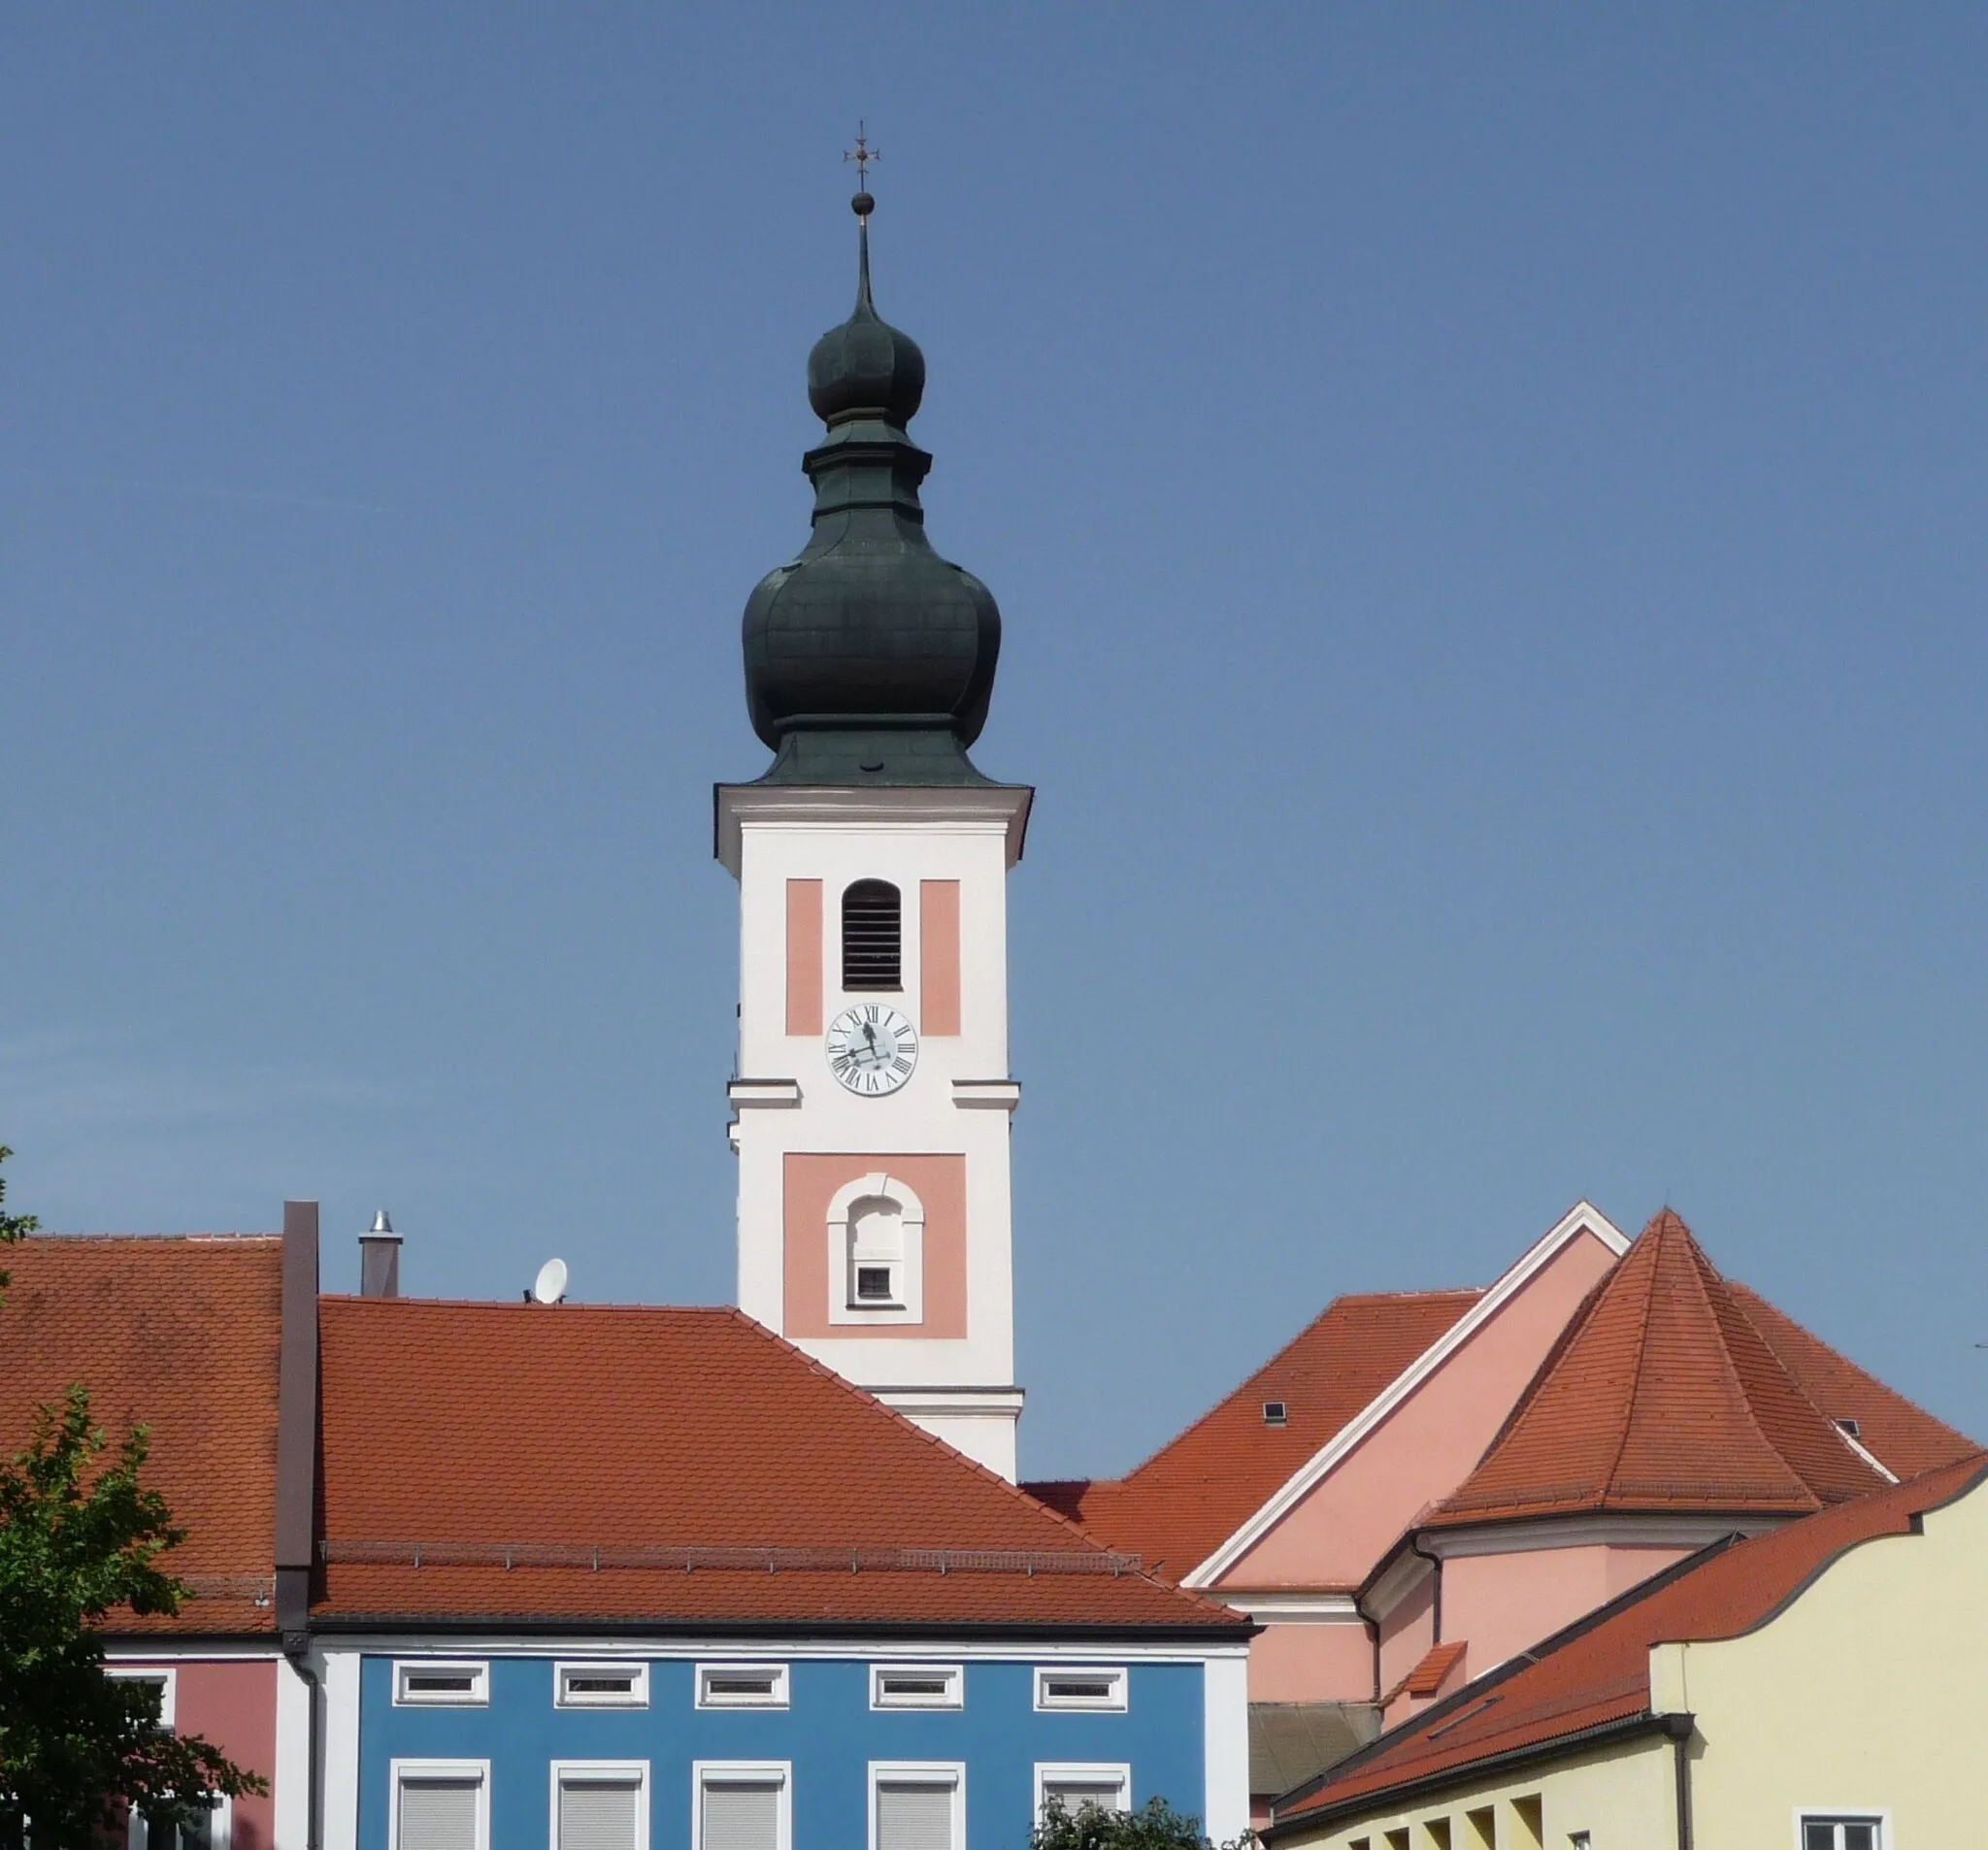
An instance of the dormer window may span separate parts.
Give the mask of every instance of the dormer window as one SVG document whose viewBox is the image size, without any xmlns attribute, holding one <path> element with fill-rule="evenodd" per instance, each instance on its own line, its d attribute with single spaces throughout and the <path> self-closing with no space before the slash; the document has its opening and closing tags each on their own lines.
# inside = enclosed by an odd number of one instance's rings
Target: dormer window
<svg viewBox="0 0 1988 1850">
<path fill-rule="evenodd" d="M 1288 1425 L 1288 1406 L 1284 1401 L 1265 1401 L 1262 1408 L 1263 1422 L 1266 1427 L 1279 1428 Z"/>
<path fill-rule="evenodd" d="M 902 898 L 898 887 L 882 880 L 865 879 L 851 884 L 843 895 L 843 988 L 846 991 L 897 991 L 902 989 Z"/>
</svg>

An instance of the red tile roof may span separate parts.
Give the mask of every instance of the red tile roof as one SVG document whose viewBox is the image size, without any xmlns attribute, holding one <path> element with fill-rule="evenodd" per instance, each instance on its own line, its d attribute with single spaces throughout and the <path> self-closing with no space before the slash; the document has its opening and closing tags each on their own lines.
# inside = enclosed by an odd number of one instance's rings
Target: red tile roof
<svg viewBox="0 0 1988 1850">
<path fill-rule="evenodd" d="M 1477 1764 L 1509 1754 L 1541 1751 L 1613 1724 L 1629 1726 L 1649 1713 L 1649 1651 L 1656 1642 L 1734 1638 L 1768 1621 L 1830 1563 L 1863 1540 L 1912 1533 L 1916 1517 L 1964 1496 L 1988 1476 L 1988 1453 L 1977 1453 L 1928 1474 L 1824 1511 L 1749 1541 L 1721 1543 L 1665 1572 L 1395 1729 L 1276 1809 L 1275 1833 L 1368 1809 L 1411 1788 L 1467 1778 Z"/>
<path fill-rule="evenodd" d="M 1403 1680 L 1402 1691 L 1411 1698 L 1426 1699 L 1436 1695 L 1450 1672 L 1464 1657 L 1468 1647 L 1467 1639 L 1433 1645 Z"/>
<path fill-rule="evenodd" d="M 1973 1454 L 1976 1443 L 1871 1375 L 1746 1286 L 1729 1280 L 1729 1290 L 1808 1399 L 1833 1421 L 1856 1421 L 1859 1441 L 1899 1478 L 1907 1478 Z"/>
<path fill-rule="evenodd" d="M 313 1622 L 397 1619 L 534 1619 L 693 1625 L 1010 1625 L 1247 1635 L 1242 1616 L 1161 1584 L 735 1310 L 482 1305 L 330 1298 L 321 1301 L 324 1583 Z"/>
<path fill-rule="evenodd" d="M 1652 1220 L 1630 1251 L 1583 1303 L 1473 1474 L 1423 1521 L 1427 1528 L 1599 1510 L 1801 1515 L 1862 1495 L 1884 1482 L 1808 1396 L 1674 1213 L 1667 1209 Z"/>
<path fill-rule="evenodd" d="M 159 1239 L 41 1237 L 0 1248 L 0 1269 L 13 1273 L 0 1312 L 0 1452 L 12 1457 L 26 1447 L 39 1406 L 59 1402 L 72 1381 L 90 1388 L 93 1414 L 115 1444 L 136 1424 L 150 1428 L 150 1455 L 143 1479 L 162 1494 L 187 1538 L 162 1562 L 197 1592 L 177 1620 L 113 1615 L 113 1631 L 265 1632 L 271 1630 L 282 1241 L 272 1236 Z"/>
<path fill-rule="evenodd" d="M 1482 1297 L 1480 1289 L 1342 1297 L 1242 1386 L 1124 1478 L 1030 1484 L 1029 1491 L 1110 1545 L 1141 1553 L 1155 1569 L 1177 1580 L 1206 1559 Z M 1286 1425 L 1267 1426 L 1262 1411 L 1267 1402 L 1284 1403 Z"/>
</svg>

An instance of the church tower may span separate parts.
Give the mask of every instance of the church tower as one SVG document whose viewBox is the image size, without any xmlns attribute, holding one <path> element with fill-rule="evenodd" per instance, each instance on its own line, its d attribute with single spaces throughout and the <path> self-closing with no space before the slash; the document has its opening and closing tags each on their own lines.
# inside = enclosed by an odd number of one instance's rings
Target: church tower
<svg viewBox="0 0 1988 1850">
<path fill-rule="evenodd" d="M 988 1468 L 1013 1479 L 1021 1398 L 1013 1373 L 1010 1124 L 1020 1091 L 1009 1074 L 1005 879 L 1020 856 L 1033 790 L 985 778 L 966 755 L 985 720 L 1000 643 L 1000 614 L 988 588 L 928 545 L 917 491 L 933 461 L 907 435 L 926 380 L 920 348 L 876 314 L 869 276 L 870 193 L 858 191 L 859 284 L 854 314 L 817 343 L 809 360 L 809 400 L 827 431 L 802 462 L 815 492 L 812 538 L 796 560 L 772 572 L 751 594 L 743 619 L 746 696 L 753 727 L 776 760 L 756 782 L 716 787 L 716 853 L 742 886 L 739 1075 L 729 1086 L 738 1165 L 739 1304 L 747 1313 Z"/>
</svg>

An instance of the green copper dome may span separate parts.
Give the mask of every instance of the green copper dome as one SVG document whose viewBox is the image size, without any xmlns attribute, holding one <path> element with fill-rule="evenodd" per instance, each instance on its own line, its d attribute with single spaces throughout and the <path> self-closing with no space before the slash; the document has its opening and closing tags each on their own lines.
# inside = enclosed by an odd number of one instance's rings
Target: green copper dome
<svg viewBox="0 0 1988 1850">
<path fill-rule="evenodd" d="M 984 725 L 999 649 L 1000 618 L 994 597 L 977 578 L 936 554 L 926 538 L 917 491 L 933 460 L 905 432 L 922 398 L 926 369 L 917 344 L 878 316 L 871 294 L 868 239 L 869 194 L 859 192 L 859 288 L 854 314 L 817 343 L 809 360 L 809 400 L 828 429 L 802 463 L 816 491 L 812 539 L 796 560 L 767 575 L 748 599 L 743 628 L 747 702 L 755 733 L 778 756 L 764 782 L 948 784 L 985 783 L 965 753 Z"/>
</svg>

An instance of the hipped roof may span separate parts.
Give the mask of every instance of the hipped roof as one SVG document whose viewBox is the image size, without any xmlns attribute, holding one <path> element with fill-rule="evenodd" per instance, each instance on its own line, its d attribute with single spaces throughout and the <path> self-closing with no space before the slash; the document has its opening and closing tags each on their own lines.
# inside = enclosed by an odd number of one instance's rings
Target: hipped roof
<svg viewBox="0 0 1988 1850">
<path fill-rule="evenodd" d="M 1738 1294 L 1710 1264 L 1680 1218 L 1666 1208 L 1578 1309 L 1474 1471 L 1422 1522 L 1428 1528 L 1590 1512 L 1706 1512 L 1789 1516 L 1805 1514 L 1874 1490 L 1887 1481 L 1809 1396 Z M 1775 1318 L 1782 1344 L 1804 1352 L 1811 1380 L 1825 1372 L 1814 1351 L 1831 1354 L 1785 1318 Z M 1970 1443 L 1954 1434 L 1949 1458 Z M 1922 1432 L 1920 1450 L 1938 1449 Z"/>
<path fill-rule="evenodd" d="M 473 1305 L 329 1297 L 321 1302 L 323 1578 L 313 1623 L 551 1623 L 697 1627 L 1014 1628 L 1246 1637 L 1242 1616 L 1167 1586 L 734 1309 Z"/>
</svg>

